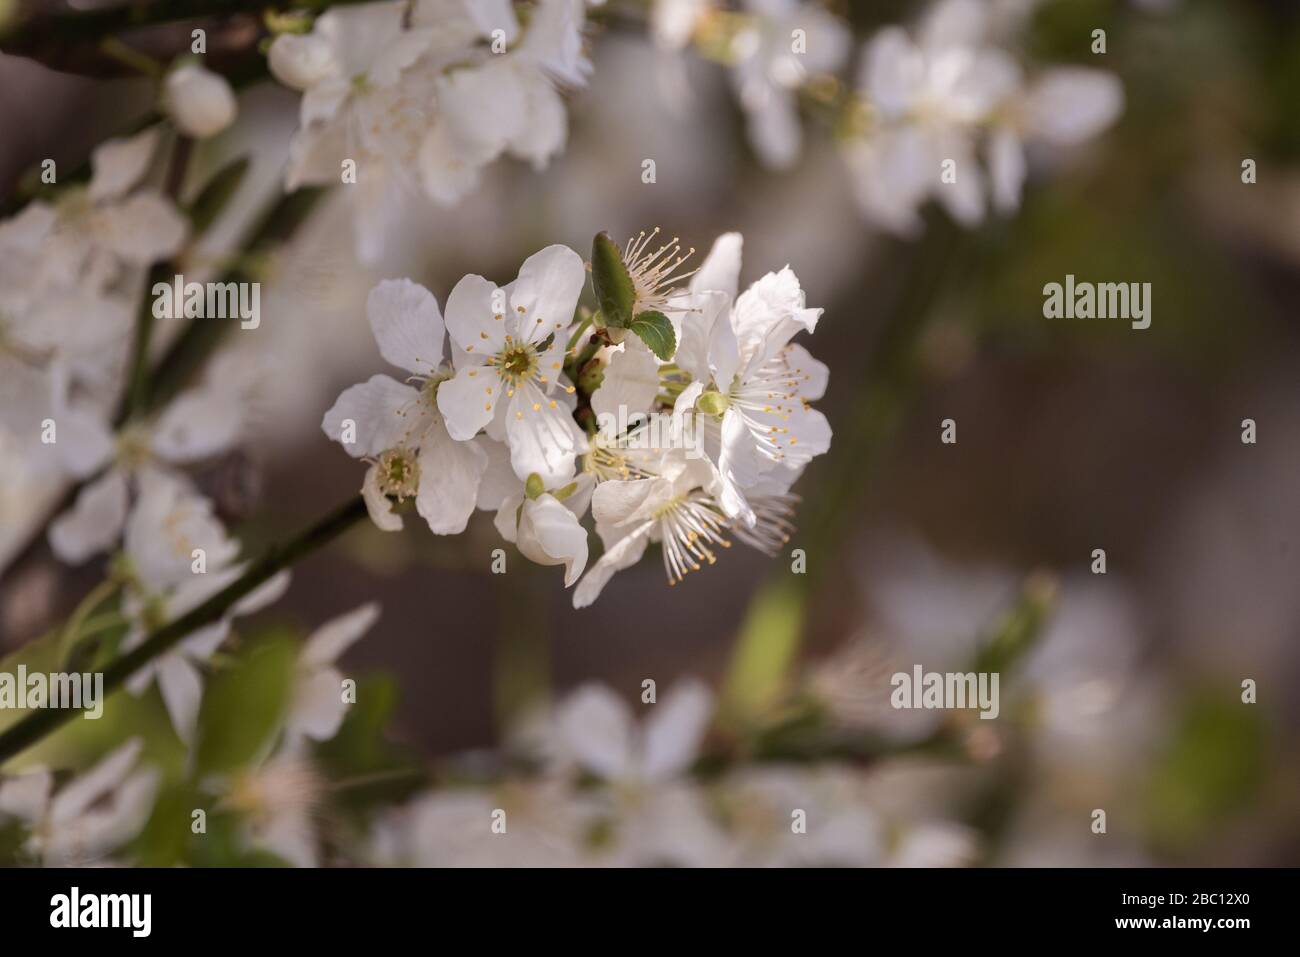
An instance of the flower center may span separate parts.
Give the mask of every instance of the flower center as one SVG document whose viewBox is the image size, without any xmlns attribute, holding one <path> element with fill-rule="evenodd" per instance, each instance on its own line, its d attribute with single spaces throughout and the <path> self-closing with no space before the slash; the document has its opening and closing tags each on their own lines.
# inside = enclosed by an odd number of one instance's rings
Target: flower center
<svg viewBox="0 0 1300 957">
<path fill-rule="evenodd" d="M 131 470 L 136 470 L 149 462 L 152 457 L 149 434 L 140 427 L 126 429 L 119 435 L 116 445 L 116 460 L 124 468 Z"/>
<path fill-rule="evenodd" d="M 496 369 L 502 381 L 515 388 L 531 379 L 538 373 L 538 354 L 536 349 L 527 342 L 517 341 L 507 336 L 505 348 L 490 359 L 489 364 Z"/>
<path fill-rule="evenodd" d="M 385 495 L 394 496 L 400 500 L 412 497 L 417 493 L 419 481 L 419 467 L 418 462 L 409 450 L 403 448 L 389 449 L 381 455 L 378 462 L 379 470 L 378 478 L 380 489 Z"/>
</svg>

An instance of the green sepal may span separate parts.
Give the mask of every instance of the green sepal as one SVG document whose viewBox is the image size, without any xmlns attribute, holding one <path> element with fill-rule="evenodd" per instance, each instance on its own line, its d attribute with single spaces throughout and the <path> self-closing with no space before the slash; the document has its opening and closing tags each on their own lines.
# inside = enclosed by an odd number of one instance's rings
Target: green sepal
<svg viewBox="0 0 1300 957">
<path fill-rule="evenodd" d="M 632 321 L 635 301 L 635 290 L 629 273 L 624 263 L 619 249 L 607 233 L 601 232 L 594 237 L 592 249 L 592 284 L 604 323 L 613 328 L 627 328 Z"/>
<path fill-rule="evenodd" d="M 639 336 L 642 340 L 661 361 L 669 361 L 676 352 L 676 341 L 675 332 L 669 319 L 661 312 L 649 310 L 637 314 L 628 326 L 629 330 Z"/>
</svg>

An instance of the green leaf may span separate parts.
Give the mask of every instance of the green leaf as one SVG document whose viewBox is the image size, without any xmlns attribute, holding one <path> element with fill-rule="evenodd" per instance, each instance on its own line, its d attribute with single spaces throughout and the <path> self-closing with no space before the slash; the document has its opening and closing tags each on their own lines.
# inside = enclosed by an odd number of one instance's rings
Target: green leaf
<svg viewBox="0 0 1300 957">
<path fill-rule="evenodd" d="M 189 215 L 195 233 L 202 233 L 211 225 L 226 207 L 230 199 L 239 187 L 251 164 L 249 157 L 241 157 L 223 167 L 209 179 L 190 206 Z"/>
<path fill-rule="evenodd" d="M 784 579 L 777 579 L 765 585 L 757 592 L 738 635 L 724 686 L 722 707 L 725 721 L 742 724 L 758 722 L 767 711 L 777 703 L 787 688 L 790 672 L 803 632 L 804 598 L 798 584 Z"/>
<path fill-rule="evenodd" d="M 603 319 L 608 326 L 616 328 L 627 328 L 632 321 L 635 299 L 635 290 L 630 276 L 617 246 L 606 232 L 595 235 L 592 250 L 592 282 Z"/>
<path fill-rule="evenodd" d="M 1169 739 L 1150 761 L 1151 778 L 1146 796 L 1146 820 L 1153 843 L 1166 850 L 1188 850 L 1201 845 L 1211 834 L 1222 833 L 1229 822 L 1245 815 L 1267 780 L 1269 772 L 1267 726 L 1256 705 L 1242 705 L 1239 688 L 1230 685 L 1194 689 L 1183 703 Z"/>
<path fill-rule="evenodd" d="M 202 771 L 224 773 L 244 766 L 254 759 L 280 728 L 289 703 L 297 654 L 297 644 L 282 632 L 260 641 L 228 668 L 218 671 L 204 694 L 199 720 L 197 764 Z"/>
<path fill-rule="evenodd" d="M 656 356 L 663 361 L 671 360 L 676 350 L 676 341 L 674 329 L 670 321 L 663 313 L 656 311 L 645 311 L 636 315 L 629 325 L 629 329 L 641 338 Z"/>
</svg>

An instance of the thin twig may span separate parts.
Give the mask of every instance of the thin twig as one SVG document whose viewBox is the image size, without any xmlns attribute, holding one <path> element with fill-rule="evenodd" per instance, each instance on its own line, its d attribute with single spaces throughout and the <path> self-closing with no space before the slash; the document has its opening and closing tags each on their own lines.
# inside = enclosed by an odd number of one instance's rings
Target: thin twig
<svg viewBox="0 0 1300 957">
<path fill-rule="evenodd" d="M 365 504 L 359 497 L 349 501 L 286 543 L 273 547 L 248 567 L 238 579 L 189 612 L 152 632 L 144 642 L 112 663 L 103 673 L 103 690 L 106 694 L 116 689 L 143 666 L 168 651 L 195 630 L 219 620 L 242 598 L 300 559 L 329 543 L 367 515 Z M 33 711 L 0 734 L 0 765 L 57 729 L 78 714 L 80 709 L 46 709 Z"/>
</svg>

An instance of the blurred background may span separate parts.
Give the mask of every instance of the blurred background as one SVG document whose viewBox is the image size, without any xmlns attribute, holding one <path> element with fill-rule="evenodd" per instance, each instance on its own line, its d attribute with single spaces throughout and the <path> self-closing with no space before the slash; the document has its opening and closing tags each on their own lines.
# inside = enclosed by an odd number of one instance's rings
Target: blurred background
<svg viewBox="0 0 1300 957">
<path fill-rule="evenodd" d="M 597 16 L 590 32 L 593 81 L 569 96 L 570 143 L 544 172 L 507 159 L 491 166 L 478 190 L 454 208 L 412 207 L 386 259 L 369 269 L 357 264 L 345 197 L 330 196 L 294 241 L 275 253 L 257 332 L 231 332 L 229 345 L 271 362 L 252 442 L 199 477 L 251 551 L 291 534 L 358 490 L 363 471 L 321 433 L 320 418 L 343 387 L 385 369 L 364 319 L 364 296 L 377 279 L 410 275 L 442 301 L 466 272 L 505 282 L 533 250 L 560 241 L 587 255 L 594 232 L 624 237 L 656 225 L 703 253 L 721 231 L 745 234 L 742 286 L 789 263 L 823 318 L 806 346 L 832 369 L 823 409 L 836 437 L 795 489 L 803 498 L 790 548 L 805 551 L 807 574 L 791 574 L 791 559 L 737 549 L 668 593 L 657 556 L 616 577 L 593 608 L 575 612 L 557 574 L 510 553 L 509 575 L 491 575 L 491 552 L 501 544 L 485 512 L 460 537 L 436 538 L 414 521 L 395 536 L 364 526 L 296 568 L 290 592 L 246 628 L 304 630 L 374 598 L 383 606 L 381 622 L 346 654 L 345 667 L 382 691 L 386 736 L 409 754 L 432 759 L 496 744 L 534 702 L 597 679 L 632 701 L 642 682 L 697 674 L 719 689 L 733 713 L 763 706 L 800 675 L 847 708 L 873 703 L 849 678 L 871 660 L 958 664 L 1029 596 L 1046 609 L 1029 648 L 1003 676 L 1004 721 L 967 723 L 955 759 L 919 758 L 879 784 L 890 801 L 934 801 L 982 834 L 988 864 L 1300 864 L 1300 495 L 1300 325 L 1300 7 L 1290 0 L 1071 1 L 1028 4 L 1020 49 L 1026 60 L 1105 67 L 1121 77 L 1127 103 L 1115 127 L 1033 173 L 1019 214 L 964 231 L 930 208 L 923 237 L 903 241 L 875 231 L 858 213 L 832 128 L 807 115 L 802 155 L 791 169 L 771 172 L 755 160 L 724 67 L 688 53 L 667 64 L 635 14 Z M 129 128 L 150 108 L 148 87 L 134 80 L 84 79 L 0 54 L 0 197 L 8 202 L 43 157 L 75 168 L 99 140 Z M 279 185 L 298 98 L 269 82 L 241 91 L 241 122 L 199 153 L 195 181 L 241 154 L 255 162 L 236 205 L 207 240 L 216 258 Z M 20 555 L 0 581 L 0 651 L 13 651 L 68 613 L 103 569 L 59 567 L 42 542 L 25 549 L 31 500 L 4 503 L 6 539 Z M 1065 277 L 1152 283 L 1152 325 L 1044 319 L 1042 286 Z M 925 6 L 901 1 L 827 4 L 853 27 L 855 49 L 880 26 L 913 19 Z M 1107 809 L 1111 834 L 1099 842 L 1088 828 L 1091 809 Z M 1108 52 L 1092 55 L 1087 37 L 1105 28 Z M 1258 704 L 1241 704 L 1243 680 L 1258 682 Z M 941 420 L 956 420 L 957 444 L 940 442 Z M 1257 183 L 1242 184 L 1242 160 L 1257 162 Z M 643 159 L 656 160 L 657 182 L 642 183 Z M 1257 443 L 1242 443 L 1244 418 L 1257 423 Z M 1106 550 L 1105 574 L 1092 572 L 1097 548 Z"/>
</svg>

